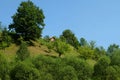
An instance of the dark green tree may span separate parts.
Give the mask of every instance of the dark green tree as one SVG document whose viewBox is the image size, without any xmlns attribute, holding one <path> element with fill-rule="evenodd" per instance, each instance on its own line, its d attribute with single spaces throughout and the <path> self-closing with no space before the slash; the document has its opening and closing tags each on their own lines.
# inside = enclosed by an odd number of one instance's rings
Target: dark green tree
<svg viewBox="0 0 120 80">
<path fill-rule="evenodd" d="M 71 30 L 68 29 L 63 31 L 61 36 L 60 37 L 62 40 L 71 45 L 77 49 L 79 45 L 79 41 L 77 39 L 75 35 Z"/>
<path fill-rule="evenodd" d="M 47 42 L 51 41 L 50 40 L 50 39 L 49 35 L 45 35 L 47 36 L 44 36 L 44 40 Z"/>
<path fill-rule="evenodd" d="M 33 40 L 40 37 L 45 24 L 44 23 L 44 19 L 45 17 L 43 13 L 42 9 L 40 9 L 29 0 L 25 2 L 23 2 L 21 3 L 17 10 L 16 15 L 15 13 L 13 17 L 12 15 L 13 23 L 9 25 L 9 29 L 11 30 L 15 30 L 16 33 L 23 37 L 24 40 L 28 40 L 32 39 Z"/>
<path fill-rule="evenodd" d="M 66 66 L 62 68 L 61 68 L 59 72 L 59 79 L 57 80 L 78 80 L 78 78 L 75 72 L 75 69 L 71 66 Z"/>
<path fill-rule="evenodd" d="M 110 58 L 106 56 L 102 57 L 101 57 L 95 65 L 94 67 L 94 71 L 93 75 L 95 80 L 106 80 L 106 69 L 109 67 L 110 63 Z"/>
<path fill-rule="evenodd" d="M 17 59 L 22 61 L 29 57 L 30 55 L 30 53 L 27 48 L 27 44 L 24 42 L 22 42 L 19 49 L 18 50 L 16 54 L 17 54 Z"/>
<path fill-rule="evenodd" d="M 111 53 L 118 49 L 119 49 L 119 45 L 115 44 L 113 44 L 109 46 L 107 50 L 108 55 L 111 55 Z"/>
<path fill-rule="evenodd" d="M 30 65 L 28 65 L 28 64 L 24 62 L 22 62 L 18 63 L 11 71 L 10 74 L 11 80 L 40 80 L 40 74 L 38 70 Z"/>
<path fill-rule="evenodd" d="M 88 44 L 86 40 L 84 39 L 86 38 L 80 38 L 80 46 L 88 46 Z"/>
<path fill-rule="evenodd" d="M 4 28 L 2 31 L 0 39 L 0 46 L 2 49 L 6 49 L 4 48 L 9 47 L 12 41 L 12 39 L 10 35 L 9 34 L 9 30 L 8 32 L 7 28 Z"/>
<path fill-rule="evenodd" d="M 93 71 L 89 64 L 84 61 L 84 60 L 72 57 L 69 58 L 64 60 L 67 64 L 73 67 L 76 71 L 77 77 L 78 75 L 78 80 L 90 80 L 90 79 L 92 75 Z"/>
<path fill-rule="evenodd" d="M 90 41 L 90 43 L 89 44 L 91 49 L 94 49 L 96 46 L 95 42 L 96 43 L 95 41 Z"/>
<path fill-rule="evenodd" d="M 116 65 L 120 66 L 120 49 L 117 50 L 112 53 L 111 60 L 111 65 Z"/>
</svg>

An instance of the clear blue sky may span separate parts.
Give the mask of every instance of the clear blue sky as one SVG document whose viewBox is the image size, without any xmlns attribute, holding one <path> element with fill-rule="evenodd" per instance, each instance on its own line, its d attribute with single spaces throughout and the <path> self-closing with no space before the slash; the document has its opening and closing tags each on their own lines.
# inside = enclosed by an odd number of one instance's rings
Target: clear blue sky
<svg viewBox="0 0 120 80">
<path fill-rule="evenodd" d="M 47 35 L 54 36 L 52 35 L 59 36 L 62 32 L 62 31 L 66 29 L 70 29 L 74 32 L 78 39 L 79 39 L 82 37 L 83 37 L 89 41 L 93 40 L 96 41 L 97 46 L 102 46 L 106 48 L 111 44 L 116 43 L 116 44 L 120 44 L 120 0 L 32 0 L 34 3 L 36 5 L 43 9 L 44 13 L 46 17 L 45 19 L 45 23 L 46 25 L 44 30 L 43 31 L 43 36 Z M 15 12 L 16 14 L 16 10 L 21 2 L 26 0 L 1 0 L 0 3 L 0 21 L 1 21 L 3 25 L 8 26 L 12 21 L 11 17 Z"/>
</svg>

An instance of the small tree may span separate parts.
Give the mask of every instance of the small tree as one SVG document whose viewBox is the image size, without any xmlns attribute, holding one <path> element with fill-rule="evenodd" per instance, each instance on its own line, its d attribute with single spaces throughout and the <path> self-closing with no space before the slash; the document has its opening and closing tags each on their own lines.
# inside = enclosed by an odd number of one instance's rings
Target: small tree
<svg viewBox="0 0 120 80">
<path fill-rule="evenodd" d="M 97 42 L 94 41 L 90 41 L 90 43 L 89 44 L 91 49 L 95 49 L 96 45 L 95 43 Z"/>
<path fill-rule="evenodd" d="M 67 29 L 66 31 L 65 29 L 60 37 L 60 39 L 71 45 L 77 49 L 79 45 L 79 41 L 78 41 L 76 36 L 75 35 L 71 30 Z"/>
<path fill-rule="evenodd" d="M 82 37 L 81 39 L 80 37 L 80 46 L 88 46 L 88 44 L 86 40 L 84 40 L 86 39 Z"/>
<path fill-rule="evenodd" d="M 29 57 L 30 56 L 30 52 L 28 51 L 27 46 L 25 42 L 22 42 L 19 49 L 18 50 L 16 54 L 17 54 L 17 58 L 22 61 Z"/>
<path fill-rule="evenodd" d="M 4 48 L 9 47 L 12 41 L 11 36 L 10 36 L 8 31 L 7 28 L 4 28 L 2 31 L 0 39 L 0 45 L 2 49 L 6 49 Z"/>
<path fill-rule="evenodd" d="M 69 45 L 64 42 L 63 42 L 60 40 L 56 40 L 55 45 L 54 43 L 56 52 L 60 53 L 59 54 L 59 57 L 61 57 L 61 55 L 68 51 L 69 51 L 70 47 L 69 49 Z"/>
<path fill-rule="evenodd" d="M 110 57 L 111 55 L 115 50 L 119 49 L 119 45 L 116 44 L 112 44 L 108 47 L 107 52 L 107 53 Z"/>
</svg>

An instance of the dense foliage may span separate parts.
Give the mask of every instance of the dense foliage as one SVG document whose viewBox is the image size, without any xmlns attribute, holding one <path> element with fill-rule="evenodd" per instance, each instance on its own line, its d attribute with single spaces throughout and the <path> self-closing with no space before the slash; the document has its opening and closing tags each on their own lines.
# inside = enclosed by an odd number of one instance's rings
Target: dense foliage
<svg viewBox="0 0 120 80">
<path fill-rule="evenodd" d="M 108 56 L 104 56 L 102 57 L 97 61 L 96 62 L 94 66 L 93 66 L 87 62 L 87 60 L 82 59 L 78 57 L 70 57 L 58 58 L 47 56 L 41 55 L 34 57 L 30 58 L 30 57 L 23 61 L 14 61 L 15 59 L 10 60 L 12 61 L 8 61 L 6 57 L 1 54 L 0 55 L 0 76 L 1 80 L 119 80 L 120 78 L 120 68 L 119 64 L 113 64 L 112 65 L 111 60 Z"/>
<path fill-rule="evenodd" d="M 97 47 L 94 40 L 89 42 L 84 38 L 80 38 L 80 42 L 75 35 L 72 31 L 68 29 L 63 31 L 63 33 L 58 37 L 54 36 L 54 40 L 50 40 L 52 39 L 48 36 L 46 36 L 43 38 L 39 38 L 41 35 L 44 24 L 44 16 L 42 10 L 37 7 L 29 0 L 21 3 L 17 10 L 17 13 L 12 17 L 13 19 L 13 23 L 9 25 L 10 32 L 7 28 L 3 28 L 3 27 L 0 22 L 0 80 L 120 80 L 120 50 L 119 45 L 115 44 L 110 45 L 106 51 L 101 45 L 101 47 Z M 11 45 L 18 43 L 17 46 L 18 48 L 14 54 L 10 52 L 5 53 L 5 51 L 9 50 Z M 37 53 L 41 55 L 32 54 L 30 51 L 31 47 L 37 48 L 34 51 L 37 49 L 40 49 L 41 53 Z M 31 45 L 27 44 L 32 44 L 32 47 Z M 44 47 L 46 48 L 41 48 Z M 34 55 L 36 56 L 31 56 Z"/>
<path fill-rule="evenodd" d="M 42 10 L 40 9 L 38 8 L 40 7 L 35 6 L 32 2 L 28 0 L 29 1 L 23 2 L 21 3 L 17 10 L 17 12 L 13 17 L 12 15 L 13 21 L 13 23 L 9 25 L 9 29 L 13 31 L 15 30 L 16 33 L 24 38 L 24 40 L 28 40 L 32 39 L 33 40 L 40 37 L 42 32 L 42 30 L 45 24 L 44 23 L 44 18 L 45 18 Z"/>
<path fill-rule="evenodd" d="M 16 54 L 17 55 L 17 59 L 22 61 L 29 57 L 30 55 L 30 53 L 27 48 L 27 44 L 24 42 L 22 42 L 19 49 L 18 50 Z"/>
<path fill-rule="evenodd" d="M 60 37 L 62 41 L 64 41 L 69 44 L 76 48 L 78 48 L 79 44 L 79 42 L 76 37 L 75 34 L 70 30 L 68 29 L 63 31 L 61 36 Z"/>
</svg>

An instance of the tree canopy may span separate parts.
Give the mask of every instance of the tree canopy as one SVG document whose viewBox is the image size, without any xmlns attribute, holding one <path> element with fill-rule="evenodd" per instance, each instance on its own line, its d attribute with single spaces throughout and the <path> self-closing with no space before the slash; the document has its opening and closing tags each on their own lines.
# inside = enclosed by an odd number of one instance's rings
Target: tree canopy
<svg viewBox="0 0 120 80">
<path fill-rule="evenodd" d="M 60 37 L 62 40 L 76 48 L 78 48 L 79 44 L 79 41 L 78 41 L 76 36 L 75 35 L 71 30 L 67 29 L 63 31 L 61 36 Z"/>
<path fill-rule="evenodd" d="M 28 40 L 32 39 L 33 40 L 40 37 L 45 24 L 44 23 L 44 19 L 45 17 L 41 8 L 40 10 L 38 6 L 37 8 L 37 6 L 32 3 L 34 2 L 32 2 L 28 0 L 29 1 L 23 2 L 22 2 L 18 8 L 16 13 L 12 16 L 13 22 L 13 23 L 9 25 L 9 29 L 16 32 L 16 33 L 24 38 L 24 40 Z"/>
</svg>

